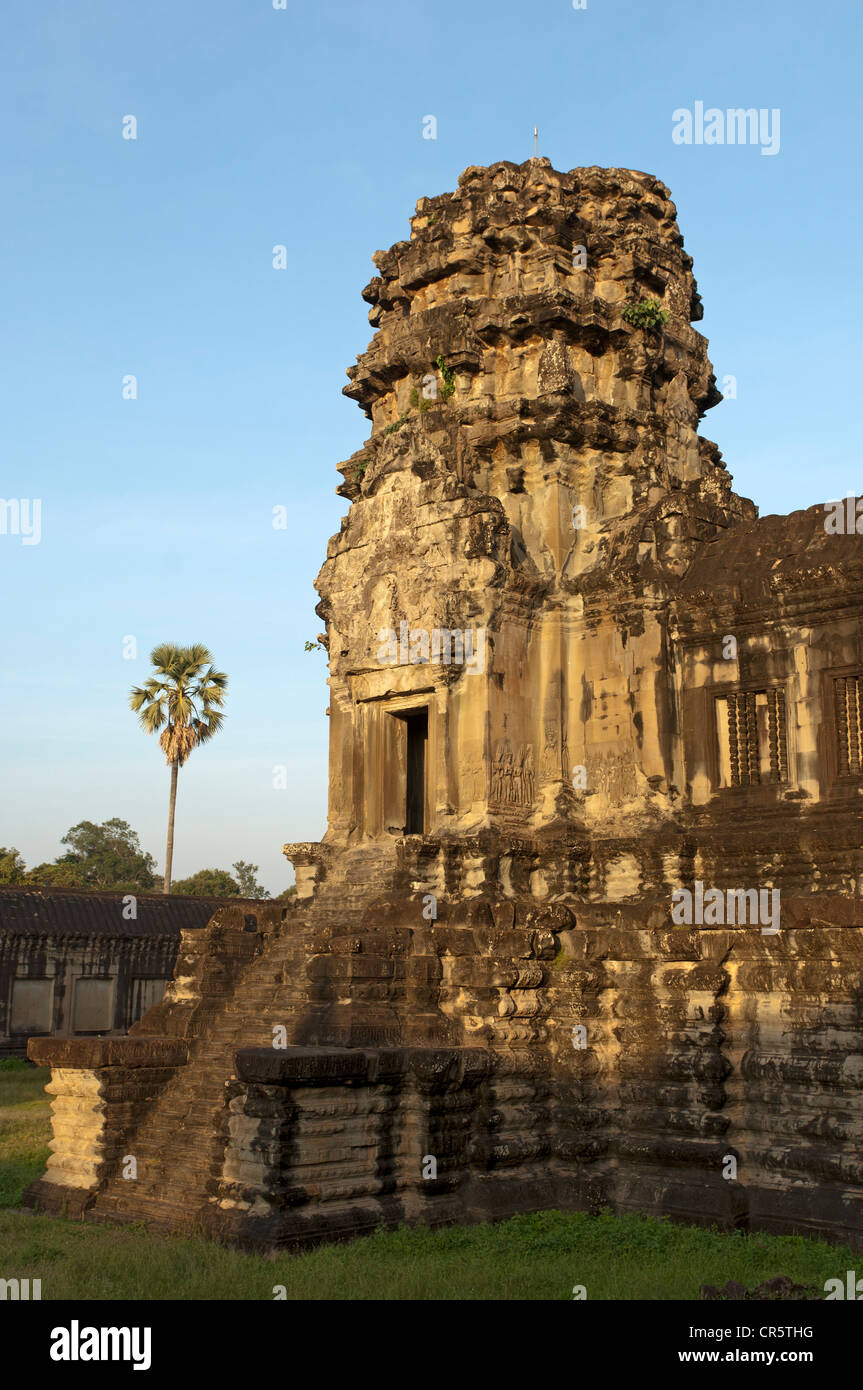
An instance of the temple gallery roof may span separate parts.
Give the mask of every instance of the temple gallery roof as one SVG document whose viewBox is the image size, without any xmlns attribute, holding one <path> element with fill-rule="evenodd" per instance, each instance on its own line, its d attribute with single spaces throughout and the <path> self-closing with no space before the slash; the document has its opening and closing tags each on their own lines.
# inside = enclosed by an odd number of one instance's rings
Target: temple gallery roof
<svg viewBox="0 0 863 1390">
<path fill-rule="evenodd" d="M 763 599 L 778 590 L 794 590 L 816 586 L 819 590 L 832 585 L 853 590 L 863 582 L 863 545 L 859 534 L 829 530 L 824 523 L 830 520 L 829 504 L 822 503 L 787 515 L 772 514 L 735 525 L 722 534 L 706 542 L 697 554 L 682 581 L 679 592 L 681 596 L 723 591 L 747 600 Z"/>
<path fill-rule="evenodd" d="M 236 898 L 209 898 L 174 895 L 42 889 L 0 886 L 0 934 L 15 935 L 179 936 L 181 930 L 204 927 L 219 907 L 249 905 L 253 901 Z M 135 900 L 135 919 L 128 916 L 131 897 Z"/>
</svg>

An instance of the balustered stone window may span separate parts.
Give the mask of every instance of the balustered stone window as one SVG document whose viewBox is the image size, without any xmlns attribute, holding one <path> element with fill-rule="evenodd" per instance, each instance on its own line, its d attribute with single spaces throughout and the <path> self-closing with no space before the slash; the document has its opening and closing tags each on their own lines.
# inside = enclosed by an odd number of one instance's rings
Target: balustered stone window
<svg viewBox="0 0 863 1390">
<path fill-rule="evenodd" d="M 139 977 L 133 979 L 128 1005 L 127 1027 L 136 1022 L 152 1007 L 164 997 L 168 982 L 163 978 Z"/>
<path fill-rule="evenodd" d="M 74 1033 L 101 1034 L 111 1031 L 113 1022 L 113 978 L 99 977 L 80 977 L 75 981 L 73 1011 L 73 1029 Z"/>
<path fill-rule="evenodd" d="M 860 728 L 863 723 L 863 672 L 835 678 L 835 706 L 839 777 L 863 778 L 863 733 Z"/>
<path fill-rule="evenodd" d="M 10 1033 L 31 1035 L 48 1034 L 52 1031 L 53 980 L 49 978 L 16 978 L 12 983 Z"/>
<path fill-rule="evenodd" d="M 728 787 L 786 782 L 788 778 L 785 698 L 783 689 L 772 688 L 733 693 L 715 698 L 721 786 Z"/>
</svg>

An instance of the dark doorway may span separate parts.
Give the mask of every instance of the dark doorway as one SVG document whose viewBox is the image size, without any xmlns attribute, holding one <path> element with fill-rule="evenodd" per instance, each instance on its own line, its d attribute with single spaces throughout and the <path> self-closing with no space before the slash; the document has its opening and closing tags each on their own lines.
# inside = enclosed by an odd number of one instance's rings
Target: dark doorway
<svg viewBox="0 0 863 1390">
<path fill-rule="evenodd" d="M 404 715 L 407 733 L 406 770 L 406 809 L 405 834 L 423 834 L 425 829 L 425 758 L 428 733 L 428 710 L 424 709 Z"/>
</svg>

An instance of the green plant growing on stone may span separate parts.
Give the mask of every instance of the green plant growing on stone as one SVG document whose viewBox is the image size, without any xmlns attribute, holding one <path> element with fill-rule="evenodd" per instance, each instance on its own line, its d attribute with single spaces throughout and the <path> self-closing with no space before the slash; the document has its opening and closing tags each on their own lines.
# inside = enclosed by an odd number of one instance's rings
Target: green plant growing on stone
<svg viewBox="0 0 863 1390">
<path fill-rule="evenodd" d="M 447 365 L 443 355 L 439 354 L 434 360 L 434 364 L 437 368 L 443 381 L 440 393 L 444 400 L 451 398 L 455 391 L 455 371 Z"/>
<path fill-rule="evenodd" d="M 305 651 L 319 650 L 323 649 L 321 644 L 307 640 L 306 639 L 304 646 Z"/>
<path fill-rule="evenodd" d="M 382 431 L 383 435 L 388 435 L 393 433 L 402 427 L 409 418 L 410 410 L 399 417 L 396 421 L 385 427 Z"/>
<path fill-rule="evenodd" d="M 413 388 L 410 393 L 409 399 L 411 406 L 419 409 L 420 413 L 424 413 L 429 409 L 433 403 L 431 399 L 421 395 L 417 389 Z"/>
<path fill-rule="evenodd" d="M 634 327 L 650 331 L 658 332 L 669 320 L 669 312 L 663 308 L 658 300 L 652 299 L 644 299 L 626 306 L 622 314 L 624 321 Z"/>
</svg>

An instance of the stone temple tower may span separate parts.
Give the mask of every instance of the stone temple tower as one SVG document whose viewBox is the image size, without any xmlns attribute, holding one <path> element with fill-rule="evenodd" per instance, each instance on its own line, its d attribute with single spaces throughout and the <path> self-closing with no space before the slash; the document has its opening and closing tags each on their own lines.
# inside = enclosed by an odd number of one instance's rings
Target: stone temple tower
<svg viewBox="0 0 863 1390">
<path fill-rule="evenodd" d="M 591 168 L 559 173 L 544 159 L 465 170 L 456 192 L 418 202 L 410 239 L 373 258 L 380 272 L 364 291 L 376 335 L 345 388 L 372 420 L 371 438 L 341 469 L 350 509 L 317 580 L 330 660 L 330 820 L 316 871 L 335 850 L 419 834 L 438 844 L 437 886 L 487 882 L 491 847 L 503 849 L 489 871 L 498 888 L 512 882 L 513 851 L 535 888 L 615 898 L 684 881 L 698 851 L 680 831 L 706 821 L 738 825 L 741 810 L 821 797 L 823 778 L 802 759 L 788 759 L 787 704 L 768 688 L 799 673 L 799 632 L 783 636 L 779 671 L 751 597 L 717 591 L 725 566 L 717 558 L 702 609 L 680 595 L 694 560 L 714 538 L 750 533 L 757 509 L 734 493 L 718 448 L 697 433 L 700 417 L 720 399 L 698 322 L 701 305 L 668 190 L 655 178 L 635 171 Z M 761 688 L 739 707 L 715 702 L 742 679 Z M 831 573 L 860 551 L 855 539 L 827 549 Z M 648 832 L 653 836 L 650 856 L 611 844 Z M 723 790 L 759 787 L 745 809 Z M 820 515 L 810 516 L 805 544 L 819 543 Z M 782 618 L 776 604 L 760 604 L 767 626 Z M 692 623 L 701 640 L 689 649 L 681 634 Z M 743 781 L 730 758 L 739 747 L 745 763 Z M 655 306 L 652 324 L 637 317 L 644 304 Z M 745 618 L 726 610 L 742 596 Z M 308 854 L 296 849 L 301 876 Z"/>
<path fill-rule="evenodd" d="M 671 715 L 675 678 L 663 610 L 697 543 L 756 513 L 733 493 L 717 447 L 697 435 L 700 415 L 719 400 L 704 338 L 691 326 L 702 310 L 667 188 L 649 175 L 593 168 L 559 174 L 546 159 L 465 170 L 457 192 L 419 201 L 409 240 L 373 257 L 380 273 L 364 291 L 377 332 L 345 389 L 372 420 L 371 440 L 342 467 L 351 510 L 319 576 L 331 668 L 331 843 L 346 844 L 407 829 L 449 837 L 491 828 L 520 836 L 559 826 L 621 828 L 674 811 L 685 779 Z M 622 311 L 644 300 L 659 304 L 667 320 L 656 332 L 628 324 Z M 461 633 L 466 659 L 446 661 L 446 644 L 434 632 Z"/>
<path fill-rule="evenodd" d="M 409 240 L 373 257 L 379 273 L 364 290 L 375 335 L 345 389 L 371 420 L 371 438 L 340 469 L 349 509 L 317 579 L 330 670 L 330 821 L 323 841 L 284 846 L 298 873 L 293 902 L 220 910 L 204 931 L 185 931 L 173 985 L 125 1039 L 32 1040 L 29 1055 L 53 1067 L 55 1154 L 26 1199 L 34 1206 L 181 1229 L 192 1224 L 245 1243 L 270 1246 L 356 1233 L 382 1223 L 481 1219 L 549 1206 L 642 1210 L 754 1229 L 815 1231 L 863 1244 L 861 1075 L 863 960 L 863 522 L 828 526 L 824 506 L 765 519 L 733 492 L 717 447 L 698 434 L 699 418 L 720 399 L 700 333 L 701 304 L 667 187 L 646 173 L 593 167 L 562 173 L 538 159 L 465 170 L 455 192 L 419 201 Z M 124 1182 L 119 1164 L 134 1152 L 140 1180 Z"/>
</svg>

